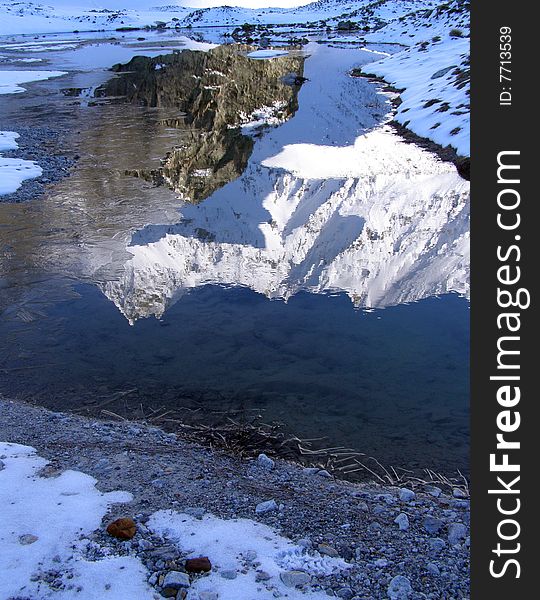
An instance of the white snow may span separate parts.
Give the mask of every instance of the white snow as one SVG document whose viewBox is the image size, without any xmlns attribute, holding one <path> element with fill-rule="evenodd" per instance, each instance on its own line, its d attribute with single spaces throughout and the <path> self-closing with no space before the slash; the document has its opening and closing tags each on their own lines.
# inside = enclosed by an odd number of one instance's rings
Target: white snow
<svg viewBox="0 0 540 600">
<path fill-rule="evenodd" d="M 42 174 L 42 169 L 35 162 L 16 158 L 7 158 L 0 155 L 0 196 L 15 192 L 25 180 L 37 177 Z M 39 81 L 66 74 L 64 72 L 54 71 L 0 71 L 0 94 L 17 93 L 26 91 L 20 84 L 35 81 Z M 15 132 L 0 131 L 0 151 L 13 150 L 18 148 L 16 140 L 20 135 Z"/>
<path fill-rule="evenodd" d="M 14 158 L 6 158 L 0 155 L 0 196 L 12 193 L 16 191 L 24 180 L 41 176 L 42 170 L 35 162 Z M 19 137 L 19 134 L 15 132 L 0 131 L 0 151 L 13 150 L 19 148 L 16 141 Z"/>
<path fill-rule="evenodd" d="M 213 566 L 212 572 L 207 576 L 196 581 L 190 588 L 190 594 L 208 591 L 217 592 L 220 600 L 235 600 L 253 598 L 264 600 L 273 600 L 275 590 L 290 600 L 303 600 L 307 597 L 317 600 L 325 600 L 329 598 L 325 593 L 312 591 L 308 593 L 286 587 L 280 579 L 280 573 L 287 570 L 300 570 L 312 575 L 324 576 L 350 568 L 342 559 L 321 556 L 317 552 L 310 554 L 303 548 L 276 533 L 272 528 L 249 519 L 221 519 L 208 514 L 200 520 L 188 515 L 167 510 L 154 513 L 147 524 L 150 529 L 166 538 L 192 557 L 208 556 Z M 271 575 L 267 582 L 256 582 L 254 568 L 248 568 L 246 574 L 241 571 L 248 563 L 249 552 L 261 566 L 257 568 Z M 239 576 L 232 580 L 221 577 L 221 571 L 236 570 Z"/>
<path fill-rule="evenodd" d="M 29 71 L 22 71 L 10 70 L 8 71 L 0 71 L 0 94 L 19 93 L 24 92 L 25 88 L 21 85 L 25 83 L 47 80 L 54 77 L 58 77 L 67 74 L 62 71 L 47 71 L 43 70 L 39 71 L 35 70 Z"/>
<path fill-rule="evenodd" d="M 18 597 L 67 599 L 93 600 L 127 598 L 142 600 L 153 599 L 154 595 L 146 582 L 146 573 L 141 563 L 135 558 L 114 556 L 106 557 L 98 561 L 91 561 L 85 557 L 85 548 L 90 542 L 84 539 L 101 525 L 102 518 L 113 503 L 130 502 L 131 495 L 124 492 L 100 493 L 95 486 L 96 482 L 92 477 L 76 471 L 66 471 L 55 477 L 39 477 L 39 471 L 49 463 L 37 455 L 32 447 L 0 442 L 0 459 L 4 465 L 0 472 L 0 504 L 2 511 L 0 522 L 0 598 Z M 61 589 L 54 591 L 41 578 L 48 571 L 59 572 L 57 580 Z"/>
<path fill-rule="evenodd" d="M 468 95 L 469 84 L 460 89 L 455 84 L 456 77 L 454 72 L 459 67 L 467 68 L 464 64 L 469 52 L 469 40 L 465 38 L 448 38 L 432 44 L 429 51 L 423 51 L 417 46 L 394 55 L 384 60 L 367 66 L 366 71 L 372 72 L 399 88 L 406 88 L 400 95 L 402 102 L 397 111 L 396 120 L 420 136 L 428 138 L 443 146 L 452 145 L 461 156 L 470 156 L 470 99 Z M 444 75 L 439 74 L 448 69 Z"/>
<path fill-rule="evenodd" d="M 258 50 L 256 51 L 250 52 L 247 56 L 254 59 L 268 59 L 280 56 L 287 55 L 289 51 L 271 50 Z"/>
</svg>

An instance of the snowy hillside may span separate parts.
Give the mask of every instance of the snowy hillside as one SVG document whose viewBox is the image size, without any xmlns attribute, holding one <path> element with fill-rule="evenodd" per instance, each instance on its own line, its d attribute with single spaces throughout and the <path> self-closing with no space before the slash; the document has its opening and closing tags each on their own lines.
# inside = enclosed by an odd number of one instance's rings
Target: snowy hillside
<svg viewBox="0 0 540 600">
<path fill-rule="evenodd" d="M 138 27 L 155 25 L 158 20 L 170 26 L 237 26 L 245 23 L 273 25 L 314 24 L 321 23 L 333 25 L 345 19 L 377 29 L 408 14 L 432 8 L 438 4 L 435 0 L 321 0 L 295 8 L 263 8 L 253 9 L 231 6 L 196 9 L 187 6 L 188 2 L 158 0 L 151 2 L 120 0 L 104 0 L 99 3 L 83 0 L 72 3 L 61 0 L 19 2 L 15 4 L 2 0 L 0 4 L 1 23 L 0 34 L 59 32 L 78 30 L 114 29 L 124 27 Z"/>
</svg>

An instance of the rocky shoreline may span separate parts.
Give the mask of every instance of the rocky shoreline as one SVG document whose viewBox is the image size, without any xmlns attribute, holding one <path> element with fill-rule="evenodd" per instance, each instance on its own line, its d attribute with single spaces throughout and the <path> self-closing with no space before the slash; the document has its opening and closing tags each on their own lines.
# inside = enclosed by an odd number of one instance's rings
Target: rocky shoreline
<svg viewBox="0 0 540 600">
<path fill-rule="evenodd" d="M 218 591 L 193 594 L 189 591 L 199 578 L 208 576 L 208 569 L 190 569 L 182 550 L 147 525 L 156 511 L 175 511 L 192 518 L 194 528 L 213 518 L 228 520 L 247 519 L 266 525 L 300 546 L 315 562 L 330 557 L 346 562 L 346 568 L 324 575 L 292 569 L 280 573 L 281 584 L 308 596 L 323 592 L 332 597 L 347 599 L 450 599 L 469 598 L 469 499 L 462 489 L 442 490 L 433 485 L 402 488 L 367 483 L 357 484 L 334 479 L 329 473 L 260 455 L 258 459 L 243 459 L 204 447 L 148 425 L 126 421 L 103 421 L 56 412 L 0 397 L 0 440 L 34 447 L 49 463 L 39 475 L 52 478 L 69 468 L 95 477 L 100 492 L 124 490 L 132 494 L 133 502 L 114 505 L 88 542 L 88 559 L 97 560 L 104 554 L 138 558 L 147 567 L 149 584 L 155 588 L 156 597 L 218 599 Z M 220 577 L 232 579 L 252 571 L 264 597 L 283 597 L 272 577 L 262 570 L 256 556 L 245 556 L 240 572 L 220 571 Z M 131 540 L 121 540 L 105 532 L 108 525 L 117 518 L 133 518 L 137 532 Z M 58 574 L 47 572 L 47 586 L 63 585 Z M 210 569 L 216 570 L 209 555 Z"/>
</svg>

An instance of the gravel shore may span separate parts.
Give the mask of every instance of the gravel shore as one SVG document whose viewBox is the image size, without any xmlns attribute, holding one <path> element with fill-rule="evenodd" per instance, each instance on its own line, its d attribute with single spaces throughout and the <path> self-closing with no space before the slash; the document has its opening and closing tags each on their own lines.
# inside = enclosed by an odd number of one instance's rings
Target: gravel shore
<svg viewBox="0 0 540 600">
<path fill-rule="evenodd" d="M 96 546 L 117 554 L 138 557 L 148 569 L 149 580 L 160 597 L 171 592 L 163 585 L 168 572 L 184 572 L 185 557 L 145 526 L 152 513 L 165 508 L 199 517 L 210 514 L 223 519 L 248 518 L 268 525 L 317 556 L 333 556 L 343 558 L 350 566 L 337 574 L 312 577 L 309 583 L 297 582 L 307 597 L 319 589 L 331 596 L 347 599 L 409 598 L 454 599 L 469 597 L 469 502 L 461 490 L 441 490 L 433 486 L 422 486 L 413 490 L 369 484 L 356 484 L 335 479 L 327 473 L 263 456 L 248 461 L 188 442 L 154 427 L 127 421 L 109 422 L 56 412 L 0 398 L 0 440 L 32 446 L 51 463 L 40 474 L 50 478 L 69 468 L 95 477 L 99 491 L 125 490 L 133 494 L 133 501 L 125 505 L 116 505 L 104 519 L 102 528 L 93 534 Z M 137 525 L 137 534 L 130 542 L 119 541 L 105 533 L 106 525 L 118 517 L 132 517 Z M 186 593 L 182 588 L 174 597 L 184 598 Z M 245 567 L 256 569 L 256 562 Z"/>
</svg>

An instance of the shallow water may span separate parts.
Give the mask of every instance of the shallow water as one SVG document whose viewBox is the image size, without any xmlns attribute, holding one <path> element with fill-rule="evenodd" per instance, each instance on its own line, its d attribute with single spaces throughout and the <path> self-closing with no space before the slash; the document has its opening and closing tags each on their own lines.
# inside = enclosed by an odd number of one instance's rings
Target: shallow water
<svg viewBox="0 0 540 600">
<path fill-rule="evenodd" d="M 426 173 L 385 174 L 385 168 L 368 179 L 337 177 L 314 180 L 260 165 L 290 144 L 350 146 L 359 134 L 375 127 L 389 110 L 386 99 L 368 82 L 347 77 L 348 68 L 374 59 L 359 50 L 309 46 L 303 54 L 307 83 L 298 90 L 298 102 L 277 127 L 241 132 L 252 141 L 249 153 L 224 172 L 220 185 L 194 189 L 189 178 L 227 163 L 199 157 L 186 169 L 181 149 L 178 161 L 184 172 L 161 187 L 126 173 L 159 170 L 172 147 L 200 148 L 201 127 L 186 129 L 185 107 L 94 101 L 93 92 L 111 76 L 87 64 L 88 50 L 46 54 L 54 67 L 71 71 L 65 78 L 30 85 L 21 98 L 9 97 L 0 107 L 3 130 L 22 121 L 41 125 L 51 118 L 66 124 L 71 148 L 82 157 L 71 176 L 53 187 L 44 198 L 22 205 L 0 204 L 0 393 L 31 399 L 51 407 L 96 411 L 115 392 L 129 392 L 109 408 L 146 413 L 159 407 L 248 415 L 260 411 L 264 421 L 278 420 L 300 437 L 323 437 L 322 446 L 350 446 L 398 467 L 428 466 L 443 472 L 468 471 L 468 311 L 465 250 L 468 221 L 468 194 L 456 177 L 420 158 Z M 224 88 L 209 99 L 232 120 L 244 111 L 245 99 Z M 267 84 L 263 104 L 283 99 L 284 87 Z M 249 60 L 237 64 L 249 91 Z M 284 74 L 276 62 L 266 74 L 275 81 Z M 91 89 L 88 94 L 65 95 L 61 89 Z M 116 55 L 130 58 L 132 51 L 115 47 Z"/>
</svg>

